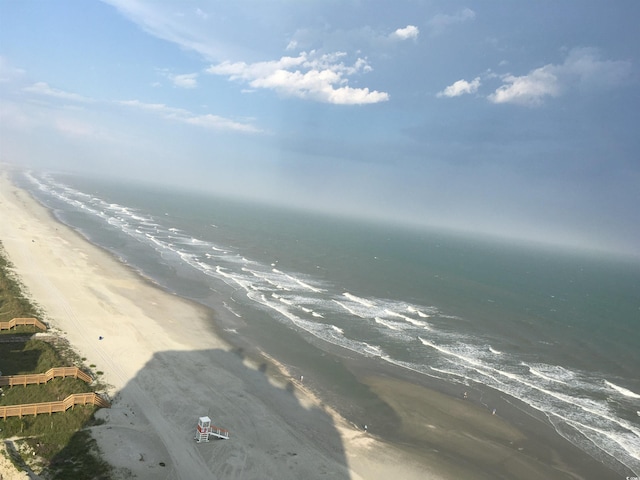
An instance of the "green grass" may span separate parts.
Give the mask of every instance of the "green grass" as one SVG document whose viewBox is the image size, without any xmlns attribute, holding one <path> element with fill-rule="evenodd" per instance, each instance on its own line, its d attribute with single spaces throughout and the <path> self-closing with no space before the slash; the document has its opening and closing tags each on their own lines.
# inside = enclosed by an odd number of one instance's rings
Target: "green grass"
<svg viewBox="0 0 640 480">
<path fill-rule="evenodd" d="M 23 288 L 15 274 L 11 269 L 11 264 L 6 258 L 1 242 L 0 245 L 0 321 L 9 321 L 14 318 L 29 317 L 38 317 L 40 309 L 36 306 L 24 295 Z"/>
<path fill-rule="evenodd" d="M 95 423 L 94 414 L 97 409 L 94 405 L 78 405 L 63 413 L 9 418 L 0 422 L 0 438 L 20 437 L 16 444 L 27 444 L 34 458 L 43 459 L 45 477 L 54 480 L 76 479 L 80 480 L 87 479 L 108 480 L 111 476 L 112 468 L 102 460 L 96 443 L 85 428 Z M 0 370 L 3 375 L 13 375 L 43 373 L 53 367 L 81 365 L 81 360 L 64 341 L 51 342 L 30 338 L 39 329 L 28 326 L 20 326 L 0 333 Z M 70 377 L 54 379 L 45 384 L 9 387 L 3 387 L 0 405 L 6 405 L 58 401 L 73 393 L 83 393 L 93 391 L 91 386 L 80 380 Z M 41 310 L 24 295 L 24 290 L 11 268 L 0 243 L 0 321 L 9 321 L 14 318 L 25 317 L 43 318 Z M 13 458 L 15 465 L 32 465 L 33 458 Z"/>
<path fill-rule="evenodd" d="M 67 366 L 67 360 L 49 343 L 45 341 L 33 339 L 29 339 L 25 341 L 20 341 L 2 342 L 2 338 L 19 337 L 24 337 L 24 334 L 16 334 L 14 335 L 5 335 L 0 338 L 0 369 L 3 375 L 18 375 L 34 373 L 44 373 L 51 368 L 61 366 Z"/>
<path fill-rule="evenodd" d="M 99 457 L 99 450 L 95 441 L 91 436 L 88 431 L 84 430 L 78 432 L 73 436 L 62 450 L 52 459 L 49 470 L 51 472 L 53 480 L 63 480 L 72 478 L 75 480 L 110 480 L 112 468 L 104 461 Z"/>
<path fill-rule="evenodd" d="M 59 401 L 74 393 L 85 393 L 93 391 L 92 388 L 83 381 L 72 377 L 65 378 L 55 378 L 45 384 L 39 384 L 24 386 L 4 387 L 3 390 L 4 395 L 0 397 L 0 405 L 11 405 L 29 403 L 35 403 Z"/>
<path fill-rule="evenodd" d="M 6 438 L 17 436 L 27 439 L 28 443 L 37 444 L 36 453 L 49 460 L 60 453 L 67 445 L 76 432 L 90 423 L 96 408 L 92 405 L 78 405 L 64 413 L 54 413 L 50 415 L 43 414 L 35 416 L 12 417 L 0 422 L 3 426 L 2 434 Z"/>
</svg>

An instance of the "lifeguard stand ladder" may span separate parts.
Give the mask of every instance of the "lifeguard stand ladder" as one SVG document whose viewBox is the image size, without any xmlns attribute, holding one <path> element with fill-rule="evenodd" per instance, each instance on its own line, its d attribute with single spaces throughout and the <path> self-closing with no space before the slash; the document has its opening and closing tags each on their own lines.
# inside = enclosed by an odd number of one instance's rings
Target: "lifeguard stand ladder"
<svg viewBox="0 0 640 480">
<path fill-rule="evenodd" d="M 197 426 L 195 435 L 195 439 L 198 443 L 203 442 L 209 442 L 209 436 L 212 435 L 218 438 L 229 439 L 230 435 L 228 431 L 211 425 L 211 419 L 207 416 L 199 417 L 198 425 Z"/>
</svg>

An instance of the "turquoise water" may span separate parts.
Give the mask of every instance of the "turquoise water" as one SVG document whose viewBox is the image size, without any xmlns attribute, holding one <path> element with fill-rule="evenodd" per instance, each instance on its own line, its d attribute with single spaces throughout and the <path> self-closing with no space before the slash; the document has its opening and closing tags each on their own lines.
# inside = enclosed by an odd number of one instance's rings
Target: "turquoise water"
<svg viewBox="0 0 640 480">
<path fill-rule="evenodd" d="M 640 333 L 640 262 L 559 248 L 523 246 L 491 239 L 456 236 L 448 233 L 369 223 L 223 199 L 205 195 L 71 177 L 31 174 L 17 180 L 61 219 L 163 287 L 217 309 L 223 305 L 229 331 L 234 332 L 233 324 L 263 327 L 278 325 L 293 333 L 301 344 L 330 345 L 429 377 L 470 387 L 487 388 L 517 399 L 550 422 L 561 435 L 596 458 L 618 469 L 618 461 L 637 474 L 640 470 Z"/>
</svg>

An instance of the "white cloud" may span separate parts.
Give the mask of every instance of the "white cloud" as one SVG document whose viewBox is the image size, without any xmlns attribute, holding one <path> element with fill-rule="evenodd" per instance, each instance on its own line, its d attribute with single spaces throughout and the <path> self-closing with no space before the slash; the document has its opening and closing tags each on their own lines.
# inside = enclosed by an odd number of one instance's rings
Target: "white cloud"
<svg viewBox="0 0 640 480">
<path fill-rule="evenodd" d="M 453 14 L 436 14 L 428 23 L 431 29 L 432 35 L 437 35 L 443 33 L 448 28 L 453 25 L 465 22 L 474 19 L 476 15 L 474 11 L 468 8 L 465 8 Z"/>
<path fill-rule="evenodd" d="M 146 32 L 161 39 L 174 43 L 187 50 L 193 50 L 211 61 L 227 54 L 228 50 L 233 50 L 234 42 L 224 43 L 215 34 L 210 24 L 211 18 L 206 11 L 195 9 L 188 16 L 180 12 L 181 3 L 173 2 L 146 2 L 142 0 L 102 0 L 117 9 L 119 13 L 136 24 Z M 194 14 L 199 18 L 208 21 L 188 21 L 193 18 Z"/>
<path fill-rule="evenodd" d="M 558 65 L 548 64 L 533 70 L 526 75 L 520 76 L 506 75 L 502 77 L 504 84 L 488 97 L 492 103 L 511 103 L 528 106 L 536 106 L 541 104 L 546 97 L 557 97 L 571 90 L 577 90 L 586 91 L 613 87 L 624 83 L 629 77 L 631 69 L 631 62 L 623 61 L 600 60 L 597 50 L 589 48 L 578 48 L 570 51 L 563 63 Z"/>
<path fill-rule="evenodd" d="M 534 70 L 527 75 L 518 77 L 511 75 L 504 76 L 503 79 L 504 84 L 487 98 L 494 103 L 512 103 L 521 105 L 532 106 L 538 105 L 542 102 L 543 98 L 548 96 L 553 97 L 559 96 L 561 92 L 561 85 L 557 77 L 554 73 L 555 68 L 552 64 Z"/>
<path fill-rule="evenodd" d="M 175 86 L 182 88 L 191 89 L 197 87 L 197 79 L 198 73 L 192 73 L 190 74 L 170 75 L 169 79 L 171 79 Z"/>
<path fill-rule="evenodd" d="M 86 97 L 82 96 L 78 94 L 72 93 L 67 92 L 50 87 L 47 83 L 43 82 L 38 82 L 28 87 L 23 88 L 23 91 L 40 95 L 48 96 L 65 100 L 68 100 L 76 102 L 91 102 L 92 100 Z"/>
<path fill-rule="evenodd" d="M 237 122 L 233 120 L 211 114 L 199 115 L 193 113 L 185 109 L 170 107 L 163 104 L 156 104 L 144 103 L 137 100 L 131 100 L 127 101 L 120 101 L 119 104 L 130 107 L 152 112 L 164 118 L 188 124 L 216 130 L 228 130 L 252 133 L 259 132 L 260 130 L 249 124 Z"/>
<path fill-rule="evenodd" d="M 376 103 L 388 100 L 389 96 L 387 92 L 372 91 L 367 88 L 355 88 L 348 86 L 347 76 L 372 70 L 365 59 L 358 58 L 353 65 L 346 65 L 339 60 L 347 55 L 343 52 L 318 55 L 313 51 L 309 53 L 303 52 L 296 57 L 285 56 L 278 60 L 259 62 L 248 64 L 244 62 L 224 62 L 210 67 L 207 72 L 212 74 L 228 76 L 232 80 L 246 82 L 252 87 L 271 89 L 285 95 L 327 103 L 340 104 L 363 104 Z"/>
<path fill-rule="evenodd" d="M 564 75 L 571 76 L 577 79 L 578 86 L 583 89 L 595 89 L 615 87 L 624 83 L 630 78 L 631 68 L 631 63 L 627 61 L 600 60 L 600 51 L 594 48 L 575 48 L 570 51 L 561 68 Z"/>
<path fill-rule="evenodd" d="M 412 25 L 408 25 L 403 28 L 399 28 L 394 32 L 390 36 L 391 39 L 400 40 L 414 39 L 418 39 L 419 31 L 418 27 Z"/>
<path fill-rule="evenodd" d="M 437 97 L 457 97 L 466 94 L 475 93 L 481 85 L 480 77 L 476 77 L 475 79 L 470 82 L 462 79 L 455 82 L 452 85 L 448 86 L 442 91 L 437 94 Z"/>
</svg>

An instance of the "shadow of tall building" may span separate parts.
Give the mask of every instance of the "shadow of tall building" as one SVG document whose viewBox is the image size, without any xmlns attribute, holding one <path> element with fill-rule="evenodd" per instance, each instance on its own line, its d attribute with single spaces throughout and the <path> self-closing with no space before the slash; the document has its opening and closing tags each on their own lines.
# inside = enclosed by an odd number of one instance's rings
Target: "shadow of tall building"
<svg viewBox="0 0 640 480">
<path fill-rule="evenodd" d="M 213 349 L 194 351 L 168 351 L 156 353 L 137 374 L 115 397 L 111 409 L 103 409 L 95 415 L 106 422 L 92 428 L 93 435 L 115 469 L 114 478 L 183 479 L 187 480 L 212 479 L 276 478 L 281 479 L 319 478 L 346 479 L 350 477 L 342 441 L 331 417 L 322 408 L 303 404 L 296 393 L 298 387 L 294 381 L 285 379 L 276 380 L 270 375 L 272 367 L 266 363 L 254 366 L 245 359 L 241 350 L 229 351 Z M 197 443 L 194 437 L 199 416 L 210 416 L 213 424 L 230 432 L 230 440 L 212 440 L 207 443 Z"/>
</svg>

